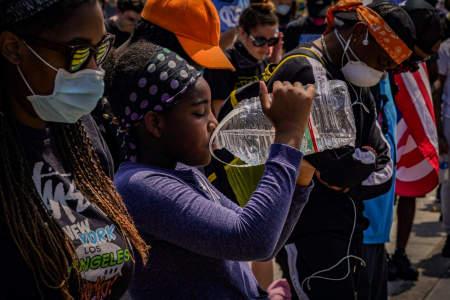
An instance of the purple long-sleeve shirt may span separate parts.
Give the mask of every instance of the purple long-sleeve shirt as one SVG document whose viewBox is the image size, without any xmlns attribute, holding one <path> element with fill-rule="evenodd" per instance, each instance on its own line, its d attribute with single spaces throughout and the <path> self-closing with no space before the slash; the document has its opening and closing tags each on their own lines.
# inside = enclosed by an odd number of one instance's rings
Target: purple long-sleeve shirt
<svg viewBox="0 0 450 300">
<path fill-rule="evenodd" d="M 122 164 L 115 177 L 115 183 L 143 238 L 152 246 L 147 265 L 137 264 L 134 278 L 130 288 L 130 293 L 134 299 L 267 299 L 267 294 L 261 290 L 246 261 L 268 259 L 274 256 L 284 244 L 293 229 L 308 198 L 311 187 L 296 186 L 299 165 L 302 159 L 302 153 L 296 149 L 282 144 L 272 144 L 270 153 L 263 176 L 258 187 L 245 207 L 241 208 L 225 197 L 211 185 L 203 174 L 194 168 L 179 164 L 175 170 L 162 169 L 152 166 L 129 162 Z"/>
</svg>

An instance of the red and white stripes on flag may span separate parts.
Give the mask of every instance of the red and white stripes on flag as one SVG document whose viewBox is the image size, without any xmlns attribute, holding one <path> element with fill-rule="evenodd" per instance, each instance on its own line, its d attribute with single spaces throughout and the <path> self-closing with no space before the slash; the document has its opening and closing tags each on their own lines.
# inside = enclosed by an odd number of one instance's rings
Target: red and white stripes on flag
<svg viewBox="0 0 450 300">
<path fill-rule="evenodd" d="M 427 69 L 425 63 L 421 63 L 419 70 L 413 73 L 407 72 L 399 74 L 394 77 L 395 82 L 399 88 L 399 91 L 395 97 L 395 100 L 398 111 L 397 134 L 397 161 L 396 184 L 396 194 L 401 196 L 414 197 L 422 196 L 434 189 L 437 185 L 439 181 L 439 162 L 438 141 L 429 79 Z"/>
</svg>

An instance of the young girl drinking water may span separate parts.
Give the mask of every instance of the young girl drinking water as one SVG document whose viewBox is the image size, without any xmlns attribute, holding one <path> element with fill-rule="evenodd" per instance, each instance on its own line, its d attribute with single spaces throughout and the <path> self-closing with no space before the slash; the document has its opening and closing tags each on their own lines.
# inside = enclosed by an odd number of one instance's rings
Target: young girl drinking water
<svg viewBox="0 0 450 300">
<path fill-rule="evenodd" d="M 143 237 L 151 246 L 148 265 L 138 264 L 130 291 L 133 298 L 140 299 L 290 299 L 289 291 L 278 294 L 279 289 L 271 287 L 268 294 L 260 288 L 249 268 L 247 261 L 268 259 L 274 256 L 286 241 L 299 217 L 311 189 L 310 184 L 314 169 L 302 163 L 302 153 L 298 150 L 306 127 L 315 90 L 313 86 L 304 87 L 298 83 L 292 84 L 278 82 L 274 87 L 272 104 L 269 99 L 265 85 L 261 84 L 261 101 L 264 113 L 273 122 L 276 132 L 264 174 L 257 189 L 245 207 L 241 208 L 225 197 L 210 184 L 207 179 L 196 167 L 208 164 L 210 160 L 209 140 L 217 122 L 211 111 L 211 100 L 209 86 L 196 70 L 173 52 L 146 42 L 139 42 L 128 48 L 118 58 L 111 79 L 113 89 L 111 102 L 123 106 L 122 125 L 127 129 L 128 145 L 134 161 L 122 163 L 116 175 L 115 183 Z"/>
</svg>

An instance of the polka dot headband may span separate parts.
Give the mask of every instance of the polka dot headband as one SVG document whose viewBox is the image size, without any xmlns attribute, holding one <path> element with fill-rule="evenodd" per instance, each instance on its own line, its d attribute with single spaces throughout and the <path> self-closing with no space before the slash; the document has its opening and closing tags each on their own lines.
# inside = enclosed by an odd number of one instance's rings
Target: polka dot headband
<svg viewBox="0 0 450 300">
<path fill-rule="evenodd" d="M 136 83 L 131 86 L 127 101 L 122 115 L 121 124 L 122 128 L 126 131 L 134 124 L 142 120 L 148 111 L 162 111 L 176 104 L 180 97 L 179 96 L 185 93 L 190 86 L 194 84 L 201 75 L 195 68 L 191 66 L 181 57 L 168 49 L 157 46 L 155 52 L 149 60 L 142 74 L 137 79 Z"/>
</svg>

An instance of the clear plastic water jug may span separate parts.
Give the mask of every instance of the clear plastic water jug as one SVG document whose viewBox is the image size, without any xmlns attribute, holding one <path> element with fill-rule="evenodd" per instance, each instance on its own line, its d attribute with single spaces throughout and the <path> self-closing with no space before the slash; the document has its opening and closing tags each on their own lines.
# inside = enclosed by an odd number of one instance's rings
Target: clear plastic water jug
<svg viewBox="0 0 450 300">
<path fill-rule="evenodd" d="M 316 93 L 307 129 L 300 148 L 305 155 L 329 149 L 337 148 L 347 145 L 354 146 L 356 131 L 349 93 L 345 82 L 337 80 L 316 83 Z M 241 165 L 232 165 L 236 167 L 246 167 L 264 164 L 267 159 L 271 145 L 274 141 L 275 130 L 271 122 L 263 114 L 259 98 L 255 97 L 239 102 L 235 107 L 220 123 L 212 135 L 210 142 L 210 150 L 213 156 L 220 161 L 214 154 L 214 149 L 220 149 L 224 148 L 246 163 Z"/>
</svg>

